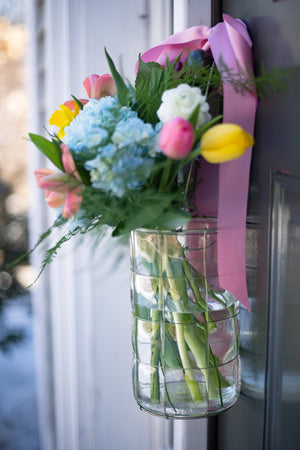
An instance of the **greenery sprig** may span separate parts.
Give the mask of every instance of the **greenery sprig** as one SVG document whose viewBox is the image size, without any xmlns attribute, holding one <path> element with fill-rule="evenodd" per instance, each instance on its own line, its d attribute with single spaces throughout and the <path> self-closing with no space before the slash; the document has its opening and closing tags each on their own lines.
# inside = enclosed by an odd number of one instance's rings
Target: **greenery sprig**
<svg viewBox="0 0 300 450">
<path fill-rule="evenodd" d="M 252 69 L 248 66 L 245 71 L 236 60 L 237 70 L 228 67 L 221 58 L 219 62 L 220 72 L 221 72 L 223 81 L 232 85 L 236 91 L 242 94 L 249 92 L 256 95 L 259 99 L 264 101 L 274 95 L 278 94 L 286 89 L 289 82 L 296 72 L 296 67 L 289 68 L 277 67 L 272 67 L 268 72 L 263 62 L 260 63 L 259 75 L 254 75 Z"/>
<path fill-rule="evenodd" d="M 219 102 L 216 93 L 221 83 L 221 77 L 215 65 L 211 66 L 203 66 L 199 64 L 190 65 L 187 61 L 183 64 L 180 63 L 180 54 L 172 64 L 167 60 L 164 68 L 155 62 L 150 62 L 144 63 L 140 56 L 138 70 L 135 82 L 136 100 L 138 105 L 137 110 L 139 117 L 143 120 L 154 125 L 159 121 L 156 113 L 161 103 L 161 99 L 163 92 L 169 89 L 175 88 L 180 84 L 184 83 L 192 86 L 198 86 L 205 93 L 209 81 L 210 89 L 208 93 L 208 101 L 213 110 L 212 100 L 215 95 L 215 102 Z"/>
</svg>

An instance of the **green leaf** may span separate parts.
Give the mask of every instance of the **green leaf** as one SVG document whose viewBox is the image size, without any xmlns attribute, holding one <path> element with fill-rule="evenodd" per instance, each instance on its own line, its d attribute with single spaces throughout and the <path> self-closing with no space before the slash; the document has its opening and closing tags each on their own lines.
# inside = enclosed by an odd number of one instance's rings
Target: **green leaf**
<svg viewBox="0 0 300 450">
<path fill-rule="evenodd" d="M 71 96 L 77 104 L 82 111 L 83 109 L 83 104 L 73 95 L 71 95 Z"/>
<path fill-rule="evenodd" d="M 105 53 L 106 57 L 115 85 L 117 93 L 118 98 L 120 102 L 123 106 L 129 106 L 130 100 L 130 92 L 128 88 L 124 82 L 121 76 L 117 70 L 114 64 L 105 47 Z"/>
<path fill-rule="evenodd" d="M 154 125 L 158 122 L 157 111 L 161 103 L 161 97 L 165 87 L 165 77 L 164 75 L 165 69 L 161 67 L 158 63 L 152 62 L 148 62 L 146 63 L 142 61 L 141 57 L 139 57 L 139 63 L 138 70 L 135 82 L 136 98 L 138 107 L 137 111 L 140 118 L 145 122 Z"/>
<path fill-rule="evenodd" d="M 91 184 L 89 172 L 81 165 L 79 165 L 75 160 L 76 167 L 77 169 L 81 179 L 84 184 L 89 185 Z"/>
<path fill-rule="evenodd" d="M 153 70 L 157 72 L 155 73 L 161 72 L 163 75 L 164 70 L 158 63 L 154 62 L 148 62 L 146 63 L 142 60 L 140 54 L 139 56 L 139 60 L 138 71 L 137 76 L 138 74 L 141 78 L 136 80 L 136 86 L 134 87 L 138 88 L 139 86 L 138 85 L 140 81 L 144 80 L 148 80 L 151 78 Z"/>
<path fill-rule="evenodd" d="M 190 122 L 194 129 L 196 129 L 198 118 L 198 116 L 200 108 L 200 102 L 194 109 L 190 116 L 189 117 L 188 121 Z"/>
<path fill-rule="evenodd" d="M 140 305 L 137 303 L 135 303 L 135 313 L 134 313 L 137 318 L 149 321 L 151 320 L 151 317 L 150 308 Z"/>
<path fill-rule="evenodd" d="M 165 337 L 165 353 L 164 357 L 166 365 L 171 368 L 183 368 L 179 352 L 178 347 L 176 343 L 173 339 L 168 332 L 166 332 Z"/>
<path fill-rule="evenodd" d="M 31 140 L 42 153 L 58 168 L 63 171 L 65 171 L 63 166 L 62 164 L 61 155 L 62 153 L 60 147 L 58 143 L 54 141 L 50 142 L 45 138 L 39 135 L 29 133 L 29 136 Z"/>
</svg>

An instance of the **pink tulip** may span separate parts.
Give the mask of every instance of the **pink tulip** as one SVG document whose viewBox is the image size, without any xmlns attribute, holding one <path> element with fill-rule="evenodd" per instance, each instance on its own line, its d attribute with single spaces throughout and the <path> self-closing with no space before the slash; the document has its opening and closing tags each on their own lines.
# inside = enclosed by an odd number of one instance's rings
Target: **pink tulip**
<svg viewBox="0 0 300 450">
<path fill-rule="evenodd" d="M 69 193 L 66 198 L 65 203 L 63 210 L 62 215 L 65 218 L 70 218 L 74 216 L 78 211 L 80 208 L 82 200 L 82 196 L 83 186 L 78 186 L 78 187 L 69 192 Z"/>
<path fill-rule="evenodd" d="M 61 144 L 62 156 L 62 163 L 66 172 L 67 173 L 74 176 L 77 180 L 81 181 L 81 179 L 76 167 L 73 157 L 70 151 L 70 150 L 66 144 Z"/>
<path fill-rule="evenodd" d="M 40 188 L 48 190 L 52 192 L 56 192 L 64 194 L 77 187 L 80 183 L 76 178 L 71 175 L 65 173 L 55 172 L 54 174 L 45 176 L 38 180 L 37 176 L 35 171 L 36 179 Z"/>
<path fill-rule="evenodd" d="M 51 175 L 57 174 L 58 172 L 54 170 L 50 169 L 43 168 L 39 169 L 34 172 L 37 183 L 40 188 L 41 186 L 40 184 L 44 177 Z"/>
<path fill-rule="evenodd" d="M 77 102 L 76 104 L 75 100 L 68 100 L 63 103 L 64 105 L 65 106 L 72 111 L 75 111 L 76 107 L 78 107 Z M 80 103 L 84 106 L 89 101 L 86 99 L 78 99 Z"/>
<path fill-rule="evenodd" d="M 84 79 L 83 84 L 89 97 L 90 98 L 99 99 L 106 96 L 114 96 L 116 93 L 114 82 L 112 76 L 109 74 L 105 74 L 101 76 L 94 74 Z"/>
<path fill-rule="evenodd" d="M 84 188 L 82 181 L 78 172 L 72 155 L 68 147 L 64 144 L 61 145 L 62 155 L 62 163 L 65 170 L 65 173 L 49 169 L 40 169 L 35 171 L 36 180 L 39 187 L 45 189 L 45 195 L 47 203 L 51 208 L 57 208 L 63 206 L 62 216 L 65 218 L 71 218 L 77 213 L 80 208 L 82 200 L 82 195 Z"/>
<path fill-rule="evenodd" d="M 64 205 L 66 198 L 66 194 L 59 193 L 46 190 L 45 191 L 45 196 L 48 206 L 55 209 L 56 208 L 58 208 Z"/>
<path fill-rule="evenodd" d="M 177 117 L 164 124 L 160 132 L 159 139 L 159 147 L 164 154 L 168 157 L 172 159 L 184 159 L 191 151 L 193 146 L 194 140 L 194 130 L 191 124 L 186 120 L 180 117 Z"/>
</svg>

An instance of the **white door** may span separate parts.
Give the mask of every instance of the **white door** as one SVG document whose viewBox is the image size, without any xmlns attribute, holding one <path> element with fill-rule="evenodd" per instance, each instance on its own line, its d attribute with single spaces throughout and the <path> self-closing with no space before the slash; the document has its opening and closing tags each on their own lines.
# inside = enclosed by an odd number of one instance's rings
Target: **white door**
<svg viewBox="0 0 300 450">
<path fill-rule="evenodd" d="M 43 450 L 146 450 L 150 449 L 205 450 L 207 438 L 205 420 L 175 422 L 153 417 L 139 410 L 133 398 L 131 386 L 131 326 L 129 288 L 129 258 L 127 250 L 121 260 L 119 251 L 110 238 L 95 249 L 93 240 L 85 238 L 83 245 L 73 241 L 65 245 L 53 264 L 49 266 L 33 290 L 35 307 L 35 334 L 38 374 L 38 389 L 41 441 Z M 82 81 L 87 75 L 108 73 L 108 69 L 103 50 L 105 46 L 122 72 L 130 79 L 134 79 L 134 67 L 139 53 L 158 43 L 172 33 L 193 25 L 211 25 L 210 1 L 180 0 L 131 0 L 124 2 L 117 0 L 32 0 L 29 4 L 29 23 L 31 34 L 29 69 L 30 78 L 31 118 L 30 131 L 40 133 L 52 112 L 72 94 L 80 98 L 85 96 Z M 42 193 L 35 188 L 32 175 L 31 240 L 32 244 L 53 220 L 53 215 L 45 206 Z M 46 163 L 35 148 L 30 147 L 30 169 L 44 167 Z M 38 268 L 42 255 L 35 252 L 33 262 Z"/>
</svg>

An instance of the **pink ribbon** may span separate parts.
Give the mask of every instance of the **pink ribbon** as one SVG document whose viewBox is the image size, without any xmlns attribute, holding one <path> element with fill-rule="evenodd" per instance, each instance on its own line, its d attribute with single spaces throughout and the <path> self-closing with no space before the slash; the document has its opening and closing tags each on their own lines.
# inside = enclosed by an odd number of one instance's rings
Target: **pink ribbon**
<svg viewBox="0 0 300 450">
<path fill-rule="evenodd" d="M 218 224 L 219 228 L 218 247 L 218 271 L 220 286 L 232 293 L 249 311 L 250 308 L 246 280 L 246 223 L 250 165 L 252 150 L 248 149 L 241 158 L 219 165 L 218 179 L 219 183 L 218 194 Z M 227 66 L 234 69 L 234 73 L 238 73 L 237 61 L 246 74 L 252 66 L 252 55 L 251 48 L 252 44 L 245 25 L 227 15 L 223 15 L 224 22 L 218 24 L 213 28 L 209 38 L 211 50 L 218 67 L 221 57 Z M 235 91 L 233 85 L 223 82 L 224 96 L 223 122 L 239 124 L 245 131 L 253 135 L 257 102 L 256 96 L 248 92 L 242 94 Z"/>
<path fill-rule="evenodd" d="M 246 308 L 250 310 L 246 280 L 246 220 L 250 165 L 251 161 L 251 149 L 248 149 L 244 155 L 239 159 L 218 165 L 209 164 L 202 159 L 201 164 L 201 176 L 203 180 L 197 188 L 195 193 L 198 215 L 218 216 L 218 273 L 220 286 L 233 294 Z M 252 68 L 252 55 L 251 48 L 252 44 L 245 25 L 239 20 L 224 14 L 223 18 L 224 22 L 218 24 L 214 27 L 198 26 L 187 29 L 170 37 L 159 45 L 149 50 L 142 55 L 142 61 L 156 61 L 163 65 L 167 57 L 172 61 L 183 51 L 181 59 L 184 61 L 189 51 L 200 48 L 206 50 L 210 48 L 218 69 L 222 69 L 221 65 L 222 61 L 236 74 L 239 70 L 237 64 L 246 72 Z M 249 133 L 253 135 L 257 100 L 256 96 L 248 92 L 242 93 L 237 93 L 232 85 L 223 80 L 224 96 L 223 122 L 238 124 Z"/>
</svg>

